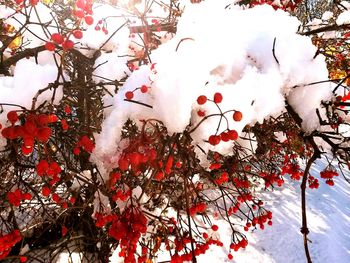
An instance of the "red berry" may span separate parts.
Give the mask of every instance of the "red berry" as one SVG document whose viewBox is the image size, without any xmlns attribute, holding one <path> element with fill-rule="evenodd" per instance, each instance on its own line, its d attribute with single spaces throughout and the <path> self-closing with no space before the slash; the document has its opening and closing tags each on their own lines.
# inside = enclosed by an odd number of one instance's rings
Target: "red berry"
<svg viewBox="0 0 350 263">
<path fill-rule="evenodd" d="M 57 203 L 59 203 L 60 199 L 60 198 L 57 193 L 54 193 L 52 196 L 52 200 Z"/>
<path fill-rule="evenodd" d="M 208 140 L 209 143 L 214 146 L 220 143 L 220 136 L 215 135 L 211 135 Z"/>
<path fill-rule="evenodd" d="M 84 9 L 85 7 L 85 1 L 83 0 L 77 0 L 76 2 L 76 6 L 81 9 Z"/>
<path fill-rule="evenodd" d="M 235 111 L 233 115 L 233 117 L 234 121 L 238 121 L 237 122 L 242 120 L 243 115 L 242 114 L 240 111 Z"/>
<path fill-rule="evenodd" d="M 64 108 L 64 112 L 67 114 L 71 114 L 71 109 L 67 104 Z"/>
<path fill-rule="evenodd" d="M 231 260 L 233 259 L 233 256 L 230 252 L 228 255 L 228 259 Z"/>
<path fill-rule="evenodd" d="M 46 197 L 48 197 L 51 193 L 51 191 L 49 187 L 45 186 L 42 188 L 42 195 Z"/>
<path fill-rule="evenodd" d="M 229 133 L 224 132 L 220 134 L 221 140 L 225 142 L 226 142 L 230 140 L 230 138 L 228 134 Z"/>
<path fill-rule="evenodd" d="M 43 127 L 45 128 L 40 128 L 38 131 L 37 135 L 37 139 L 41 142 L 46 143 L 50 137 L 52 133 L 52 132 L 51 128 L 47 127 Z"/>
<path fill-rule="evenodd" d="M 84 11 L 82 10 L 74 10 L 73 12 L 74 16 L 75 16 L 80 19 L 84 17 Z"/>
<path fill-rule="evenodd" d="M 41 160 L 40 160 L 38 164 L 36 166 L 37 173 L 39 176 L 43 176 L 47 171 L 49 169 L 49 165 L 47 161 L 43 159 Z"/>
<path fill-rule="evenodd" d="M 124 171 L 128 170 L 129 166 L 129 162 L 125 159 L 124 158 L 120 158 L 118 162 L 119 169 L 122 171 Z"/>
<path fill-rule="evenodd" d="M 46 50 L 50 51 L 54 51 L 55 49 L 56 48 L 54 43 L 50 42 L 46 42 L 45 47 Z"/>
<path fill-rule="evenodd" d="M 33 7 L 37 5 L 39 1 L 40 0 L 29 0 L 31 6 L 33 6 Z"/>
<path fill-rule="evenodd" d="M 33 149 L 33 148 L 32 146 L 28 146 L 28 147 L 24 145 L 23 144 L 21 148 L 23 155 L 28 156 L 32 153 Z"/>
<path fill-rule="evenodd" d="M 133 99 L 134 95 L 134 93 L 130 91 L 126 92 L 125 95 L 126 99 L 131 100 Z"/>
<path fill-rule="evenodd" d="M 232 140 L 237 140 L 238 139 L 238 135 L 237 131 L 233 130 L 229 130 L 227 133 L 231 141 Z"/>
<path fill-rule="evenodd" d="M 73 150 L 73 154 L 75 155 L 79 155 L 80 153 L 80 149 L 77 147 L 76 146 Z"/>
<path fill-rule="evenodd" d="M 31 200 L 32 199 L 32 195 L 29 193 L 26 193 L 22 194 L 22 199 L 25 200 Z"/>
<path fill-rule="evenodd" d="M 77 39 L 81 39 L 83 36 L 83 34 L 81 30 L 76 30 L 73 32 L 73 36 Z"/>
<path fill-rule="evenodd" d="M 92 25 L 94 21 L 92 16 L 86 16 L 85 19 L 86 24 L 88 25 Z"/>
<path fill-rule="evenodd" d="M 68 231 L 67 227 L 64 226 L 63 225 L 61 230 L 62 236 L 65 236 L 66 235 Z"/>
<path fill-rule="evenodd" d="M 197 114 L 199 117 L 204 117 L 205 115 L 205 111 L 199 110 L 198 109 Z"/>
<path fill-rule="evenodd" d="M 12 124 L 16 123 L 17 122 L 19 118 L 18 119 L 18 115 L 16 111 L 11 111 L 7 113 L 7 118 L 11 123 Z"/>
<path fill-rule="evenodd" d="M 62 44 L 64 40 L 64 38 L 61 34 L 57 33 L 53 33 L 51 36 L 52 41 L 56 43 L 57 44 Z"/>
<path fill-rule="evenodd" d="M 164 177 L 164 173 L 161 171 L 157 172 L 157 173 L 154 178 L 156 179 L 154 180 L 161 181 Z"/>
<path fill-rule="evenodd" d="M 25 256 L 20 256 L 20 262 L 23 263 L 27 261 L 27 257 Z"/>
<path fill-rule="evenodd" d="M 217 231 L 219 227 L 216 225 L 212 225 L 211 229 L 214 231 Z"/>
<path fill-rule="evenodd" d="M 142 85 L 140 89 L 142 93 L 146 93 L 148 91 L 148 87 L 146 85 Z"/>
<path fill-rule="evenodd" d="M 65 50 L 69 50 L 74 48 L 74 42 L 70 40 L 67 40 L 62 43 L 62 48 Z"/>
<path fill-rule="evenodd" d="M 48 116 L 48 121 L 49 123 L 53 123 L 58 121 L 58 117 L 56 115 L 52 114 Z"/>
<path fill-rule="evenodd" d="M 72 196 L 73 197 L 70 197 L 69 201 L 72 205 L 73 204 L 76 202 L 76 198 Z"/>
<path fill-rule="evenodd" d="M 221 93 L 215 93 L 214 96 L 214 102 L 217 103 L 221 103 L 223 99 L 223 97 Z"/>
<path fill-rule="evenodd" d="M 197 99 L 197 103 L 200 105 L 202 105 L 206 103 L 207 99 L 207 97 L 203 95 L 199 96 Z"/>
</svg>

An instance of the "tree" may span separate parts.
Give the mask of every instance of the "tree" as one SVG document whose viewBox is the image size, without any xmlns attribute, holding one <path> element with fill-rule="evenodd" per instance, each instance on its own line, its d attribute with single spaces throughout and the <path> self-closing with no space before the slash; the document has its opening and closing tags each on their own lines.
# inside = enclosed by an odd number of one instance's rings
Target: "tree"
<svg viewBox="0 0 350 263">
<path fill-rule="evenodd" d="M 307 259 L 312 262 L 308 250 L 308 232 L 305 194 L 306 188 L 317 189 L 320 183 L 334 185 L 333 179 L 348 165 L 349 155 L 348 134 L 348 78 L 348 27 L 344 4 L 334 6 L 335 14 L 344 20 L 325 19 L 325 25 L 300 25 L 297 20 L 279 9 L 295 13 L 302 17 L 307 6 L 301 1 L 244 1 L 235 4 L 230 1 L 157 1 L 114 1 L 111 5 L 84 0 L 71 1 L 57 0 L 0 0 L 1 55 L 0 66 L 1 179 L 0 258 L 12 262 L 25 261 L 54 262 L 62 252 L 77 253 L 89 262 L 108 262 L 112 252 L 117 248 L 126 262 L 151 262 L 162 249 L 168 250 L 172 262 L 196 261 L 196 256 L 205 253 L 211 245 L 228 246 L 232 252 L 248 246 L 245 231 L 272 225 L 272 213 L 265 208 L 260 193 L 282 186 L 289 179 L 301 181 L 303 218 L 301 227 Z M 218 229 L 217 218 L 225 220 L 232 230 L 232 244 L 224 244 L 214 235 Z M 329 164 L 317 178 L 309 175 L 310 166 L 321 156 L 327 156 Z"/>
</svg>

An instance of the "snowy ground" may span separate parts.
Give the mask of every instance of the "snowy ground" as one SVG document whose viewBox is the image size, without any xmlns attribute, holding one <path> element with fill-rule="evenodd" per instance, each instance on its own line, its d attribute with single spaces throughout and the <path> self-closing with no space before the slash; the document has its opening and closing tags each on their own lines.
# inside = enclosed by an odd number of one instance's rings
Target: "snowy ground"
<svg viewBox="0 0 350 263">
<path fill-rule="evenodd" d="M 272 193 L 266 194 L 267 208 L 273 212 L 273 227 L 266 226 L 265 230 L 258 230 L 253 233 L 247 233 L 249 244 L 245 250 L 237 252 L 233 252 L 234 260 L 230 261 L 227 257 L 229 252 L 226 248 L 230 242 L 230 232 L 225 224 L 219 225 L 220 240 L 226 245 L 222 248 L 216 247 L 212 247 L 210 251 L 198 258 L 198 263 L 219 263 L 223 262 L 246 263 L 302 263 L 307 262 L 304 253 L 302 234 L 300 232 L 301 220 L 300 197 L 300 182 L 290 181 L 284 185 L 284 190 L 277 190 Z M 335 178 L 335 186 L 331 187 L 327 185 L 320 180 L 320 185 L 319 189 L 315 190 L 308 189 L 307 196 L 308 224 L 310 231 L 309 238 L 312 242 L 309 246 L 314 263 L 346 263 L 350 262 L 350 185 L 340 175 L 339 178 Z M 321 161 L 312 168 L 312 174 L 317 176 L 324 165 Z M 158 258 L 158 262 L 168 262 L 168 253 L 161 253 Z M 119 258 L 115 252 L 111 259 L 111 262 L 122 262 L 122 258 Z M 63 260 L 57 262 L 68 262 Z"/>
<path fill-rule="evenodd" d="M 244 251 L 233 253 L 234 257 L 234 262 L 241 263 L 302 263 L 306 262 L 304 252 L 302 236 L 300 232 L 301 221 L 300 194 L 299 182 L 289 182 L 282 191 L 275 191 L 274 193 L 267 195 L 269 201 L 268 205 L 273 213 L 273 227 L 266 227 L 264 231 L 258 230 L 248 236 L 250 244 Z M 335 181 L 335 186 L 331 187 L 320 181 L 320 188 L 317 190 L 308 189 L 307 199 L 308 219 L 308 225 L 310 230 L 309 239 L 313 242 L 309 245 L 312 257 L 314 263 L 346 263 L 350 262 L 350 185 L 340 176 Z M 232 262 L 227 259 L 228 250 L 221 248 L 215 248 L 198 259 L 200 263 L 212 262 Z M 228 229 L 225 236 L 224 224 L 221 228 L 221 239 L 225 244 L 229 244 L 230 236 Z M 322 166 L 320 161 L 311 172 L 315 175 L 319 174 Z"/>
</svg>

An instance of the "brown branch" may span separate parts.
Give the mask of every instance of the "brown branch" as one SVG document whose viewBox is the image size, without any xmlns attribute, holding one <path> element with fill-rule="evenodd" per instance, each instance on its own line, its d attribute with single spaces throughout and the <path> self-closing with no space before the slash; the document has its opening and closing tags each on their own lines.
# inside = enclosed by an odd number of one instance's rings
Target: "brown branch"
<svg viewBox="0 0 350 263">
<path fill-rule="evenodd" d="M 306 189 L 307 181 L 312 164 L 319 158 L 321 157 L 321 153 L 319 149 L 312 136 L 306 138 L 306 141 L 310 142 L 314 150 L 312 157 L 308 160 L 304 173 L 301 185 L 300 184 L 301 192 L 301 197 L 302 219 L 302 225 L 301 230 L 300 230 L 303 235 L 304 247 L 305 253 L 307 260 L 308 263 L 312 263 L 312 262 L 308 246 L 308 241 L 309 241 L 307 237 L 309 233 L 308 225 L 307 224 L 306 203 Z"/>
<path fill-rule="evenodd" d="M 143 33 L 147 31 L 148 30 L 152 32 L 155 32 L 159 30 L 160 28 L 160 31 L 166 31 L 172 33 L 176 33 L 176 31 L 177 27 L 175 23 L 170 23 L 168 24 L 156 25 L 142 26 L 138 26 L 130 27 L 130 33 Z"/>
<path fill-rule="evenodd" d="M 279 65 L 279 61 L 276 56 L 275 51 L 276 37 L 275 37 L 273 42 L 273 46 L 272 50 L 273 56 L 278 65 Z"/>
<path fill-rule="evenodd" d="M 307 224 L 306 203 L 306 186 L 309 173 L 311 167 L 314 162 L 317 158 L 315 152 L 312 157 L 309 160 L 305 169 L 301 185 L 300 184 L 301 192 L 301 198 L 302 218 L 302 226 L 300 231 L 303 235 L 304 247 L 305 253 L 307 260 L 308 263 L 312 263 L 312 262 L 308 246 L 308 239 L 307 237 L 309 233 L 309 230 Z"/>
<path fill-rule="evenodd" d="M 350 24 L 339 25 L 333 24 L 335 25 L 330 25 L 319 28 L 305 32 L 299 33 L 302 35 L 309 36 L 314 34 L 326 32 L 339 30 L 340 29 L 350 29 Z"/>
<path fill-rule="evenodd" d="M 1 71 L 9 67 L 14 64 L 18 61 L 24 58 L 28 57 L 35 56 L 40 52 L 41 52 L 45 50 L 45 46 L 43 45 L 44 46 L 40 46 L 33 48 L 26 49 L 7 59 L 0 65 L 0 71 Z"/>
</svg>

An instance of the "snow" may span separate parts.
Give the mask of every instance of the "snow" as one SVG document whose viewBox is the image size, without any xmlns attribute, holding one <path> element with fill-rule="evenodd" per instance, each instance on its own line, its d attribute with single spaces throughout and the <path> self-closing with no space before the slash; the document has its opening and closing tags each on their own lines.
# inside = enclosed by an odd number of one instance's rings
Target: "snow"
<svg viewBox="0 0 350 263">
<path fill-rule="evenodd" d="M 230 252 L 228 248 L 231 240 L 231 231 L 226 222 L 218 223 L 220 240 L 225 244 L 223 248 L 212 246 L 207 253 L 198 257 L 198 263 L 214 262 L 261 263 L 302 263 L 306 262 L 304 251 L 302 234 L 300 233 L 301 221 L 301 215 L 300 182 L 288 180 L 285 184 L 282 190 L 278 189 L 270 193 L 262 194 L 266 204 L 265 208 L 272 211 L 273 215 L 273 226 L 267 226 L 263 231 L 259 229 L 253 232 L 246 233 L 249 244 L 246 249 L 236 252 L 230 251 L 235 259 L 232 261 L 228 260 L 227 256 Z M 335 182 L 335 186 L 331 187 L 320 181 L 320 187 L 316 190 L 307 189 L 307 217 L 310 233 L 308 237 L 310 241 L 309 248 L 313 262 L 322 263 L 329 262 L 346 263 L 350 261 L 350 235 L 350 208 L 349 204 L 350 198 L 350 185 L 342 178 L 336 178 Z M 311 171 L 311 175 L 318 176 L 320 171 L 326 166 L 325 160 L 317 162 Z M 167 252 L 162 252 L 158 258 L 158 263 L 168 259 Z M 349 177 L 349 171 L 345 172 Z"/>
<path fill-rule="evenodd" d="M 99 164 L 99 169 L 109 171 L 114 164 L 105 160 L 117 159 L 119 152 L 118 146 L 122 125 L 129 118 L 137 122 L 141 119 L 154 118 L 160 120 L 166 127 L 169 134 L 184 131 L 191 122 L 193 128 L 202 119 L 195 114 L 199 110 L 205 111 L 206 115 L 219 113 L 217 106 L 212 101 L 200 106 L 196 102 L 197 96 L 204 95 L 211 100 L 216 92 L 223 94 L 223 101 L 218 105 L 223 112 L 228 111 L 224 116 L 228 119 L 218 127 L 220 116 L 208 118 L 191 134 L 194 144 L 198 144 L 205 151 L 212 149 L 224 154 L 230 151 L 233 143 L 221 143 L 216 146 L 209 145 L 206 141 L 210 135 L 234 128 L 241 136 L 242 129 L 248 124 L 253 124 L 271 116 L 276 117 L 284 111 L 286 99 L 303 120 L 302 126 L 307 133 L 319 128 L 319 121 L 315 112 L 320 106 L 321 101 L 331 99 L 331 88 L 329 82 L 316 85 L 307 84 L 328 79 L 328 73 L 324 57 L 320 55 L 314 58 L 317 48 L 311 44 L 311 39 L 296 33 L 301 22 L 281 10 L 275 11 L 269 6 L 258 6 L 248 9 L 235 5 L 225 9 L 226 1 L 206 1 L 195 5 L 188 4 L 178 23 L 176 35 L 151 53 L 151 60 L 156 70 L 151 70 L 152 65 L 144 66 L 133 72 L 122 89 L 114 98 L 114 105 L 102 125 L 102 132 L 94 137 L 97 143 L 91 160 Z M 146 107 L 124 100 L 126 91 L 134 91 L 134 100 L 150 105 L 152 108 Z M 235 122 L 232 118 L 233 109 L 243 112 L 243 121 Z M 142 85 L 150 86 L 150 91 L 143 95 L 137 89 Z M 232 25 L 229 30 L 224 25 Z"/>
<path fill-rule="evenodd" d="M 308 238 L 313 242 L 308 245 L 314 262 L 331 262 L 344 263 L 350 261 L 350 247 L 346 244 L 350 244 L 350 236 L 345 233 L 350 233 L 350 209 L 349 205 L 350 189 L 350 185 L 342 178 L 336 178 L 334 187 L 330 187 L 323 182 L 320 182 L 320 188 L 316 190 L 307 189 L 307 211 L 308 225 L 310 232 Z M 235 257 L 237 262 L 241 263 L 250 262 L 276 262 L 297 263 L 306 261 L 304 253 L 303 242 L 302 236 L 300 232 L 301 223 L 300 192 L 300 182 L 288 181 L 283 190 L 265 194 L 265 198 L 269 200 L 267 205 L 273 213 L 273 226 L 263 231 L 259 230 L 251 235 L 254 240 L 253 244 L 248 245 L 246 251 L 238 253 Z M 312 175 L 317 176 L 325 165 L 324 161 L 318 161 L 311 171 Z M 251 252 L 257 260 L 251 260 Z"/>
<path fill-rule="evenodd" d="M 336 24 L 339 25 L 349 24 L 350 22 L 350 11 L 346 10 L 348 11 L 345 11 L 340 14 L 339 15 L 336 21 Z"/>
<path fill-rule="evenodd" d="M 49 83 L 53 83 L 57 78 L 58 72 L 56 66 L 50 65 L 38 65 L 33 61 L 24 59 L 18 62 L 14 70 L 13 77 L 0 76 L 0 103 L 4 103 L 20 105 L 28 109 L 31 109 L 33 99 L 39 90 L 47 87 Z M 52 99 L 53 89 L 49 89 L 48 91 L 41 93 L 36 102 L 36 107 L 44 102 Z M 62 92 L 62 88 L 57 88 L 54 103 L 58 103 L 61 99 L 63 94 Z M 18 107 L 14 107 L 4 106 L 5 113 L 11 110 L 18 110 Z M 4 123 L 6 120 L 6 114 L 0 114 L 0 123 Z"/>
<path fill-rule="evenodd" d="M 332 18 L 333 18 L 334 15 L 333 12 L 329 11 L 325 11 L 327 12 L 323 13 L 322 18 L 322 20 L 328 20 Z"/>
</svg>

